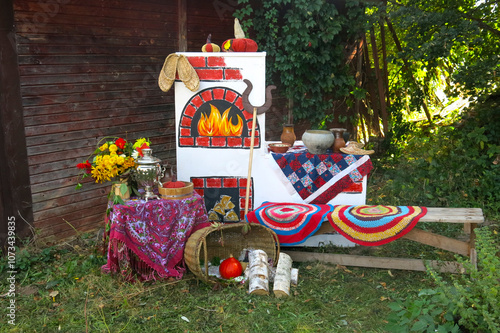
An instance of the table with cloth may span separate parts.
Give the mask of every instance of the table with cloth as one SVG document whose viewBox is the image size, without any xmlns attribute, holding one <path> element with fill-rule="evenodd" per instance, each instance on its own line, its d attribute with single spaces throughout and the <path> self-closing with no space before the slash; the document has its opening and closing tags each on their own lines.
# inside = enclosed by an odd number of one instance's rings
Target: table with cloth
<svg viewBox="0 0 500 333">
<path fill-rule="evenodd" d="M 312 154 L 307 151 L 298 150 L 282 154 L 271 153 L 275 163 L 275 172 L 292 196 L 298 196 L 301 200 L 295 200 L 293 201 L 315 204 L 326 204 L 340 193 L 345 191 L 354 189 L 354 192 L 362 192 L 362 178 L 367 176 L 374 167 L 368 155 L 353 155 L 336 153 L 324 154 Z"/>
<path fill-rule="evenodd" d="M 193 195 L 179 200 L 172 200 L 162 199 L 145 201 L 140 199 L 129 200 L 124 205 L 114 205 L 109 216 L 109 238 L 107 263 L 102 267 L 104 273 L 119 273 L 126 279 L 131 281 L 137 279 L 144 281 L 173 277 L 181 279 L 186 269 L 183 263 L 183 254 L 186 241 L 193 232 L 209 225 L 206 209 L 202 197 L 195 192 Z"/>
</svg>

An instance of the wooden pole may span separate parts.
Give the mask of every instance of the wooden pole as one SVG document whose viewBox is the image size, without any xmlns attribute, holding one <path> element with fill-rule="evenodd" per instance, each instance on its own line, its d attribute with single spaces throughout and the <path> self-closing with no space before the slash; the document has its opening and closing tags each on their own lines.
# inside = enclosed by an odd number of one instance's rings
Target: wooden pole
<svg viewBox="0 0 500 333">
<path fill-rule="evenodd" d="M 0 248 L 5 249 L 8 237 L 24 238 L 30 235 L 30 228 L 34 222 L 32 197 L 24 122 L 22 97 L 16 38 L 15 34 L 14 9 L 12 0 L 0 0 L 0 116 L 0 160 L 2 164 L 0 171 Z M 21 242 L 15 244 L 21 246 Z"/>
<path fill-rule="evenodd" d="M 182 52 L 186 52 L 187 50 L 187 0 L 179 0 L 177 1 L 178 5 L 178 51 Z"/>
<path fill-rule="evenodd" d="M 250 191 L 251 175 L 252 171 L 253 155 L 254 146 L 255 130 L 256 125 L 257 109 L 255 106 L 253 109 L 253 118 L 252 123 L 251 138 L 250 147 L 249 162 L 247 180 L 245 198 L 245 210 L 244 215 L 246 216 L 248 212 L 249 208 L 249 197 Z"/>
</svg>

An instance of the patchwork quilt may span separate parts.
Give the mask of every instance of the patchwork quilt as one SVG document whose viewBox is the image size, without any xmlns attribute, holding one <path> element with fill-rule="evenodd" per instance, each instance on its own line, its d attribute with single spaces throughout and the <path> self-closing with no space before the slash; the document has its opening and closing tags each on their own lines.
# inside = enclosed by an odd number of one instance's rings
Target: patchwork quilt
<svg viewBox="0 0 500 333">
<path fill-rule="evenodd" d="M 368 175 L 373 168 L 372 162 L 368 156 L 364 155 L 328 154 L 311 154 L 308 152 L 298 152 L 300 153 L 272 154 L 274 159 L 289 183 L 306 203 L 317 204 L 326 204 L 337 195 L 356 184 L 360 184 L 364 176 Z"/>
</svg>

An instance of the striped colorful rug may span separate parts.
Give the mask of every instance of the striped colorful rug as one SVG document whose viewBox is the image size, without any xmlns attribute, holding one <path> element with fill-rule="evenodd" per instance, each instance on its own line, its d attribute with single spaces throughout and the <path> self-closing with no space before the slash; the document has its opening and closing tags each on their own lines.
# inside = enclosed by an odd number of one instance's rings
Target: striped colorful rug
<svg viewBox="0 0 500 333">
<path fill-rule="evenodd" d="M 365 205 L 354 206 L 344 205 L 336 205 L 328 215 L 328 219 L 333 228 L 338 232 L 351 241 L 358 244 L 368 246 L 376 246 L 388 243 L 403 236 L 407 233 L 416 225 L 420 218 L 426 214 L 427 210 L 425 207 L 413 206 L 399 206 Z"/>
</svg>

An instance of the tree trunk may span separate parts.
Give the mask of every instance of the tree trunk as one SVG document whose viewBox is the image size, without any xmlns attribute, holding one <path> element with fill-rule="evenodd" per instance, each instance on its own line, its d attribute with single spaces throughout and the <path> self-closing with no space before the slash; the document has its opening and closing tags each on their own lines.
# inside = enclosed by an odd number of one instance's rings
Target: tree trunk
<svg viewBox="0 0 500 333">
<path fill-rule="evenodd" d="M 366 35 L 363 35 L 363 39 L 366 70 L 366 85 L 370 98 L 370 104 L 372 108 L 374 116 L 372 120 L 372 130 L 377 136 L 380 135 L 379 112 L 379 107 L 375 97 L 376 95 L 372 80 L 371 63 L 369 55 L 368 48 L 366 40 Z"/>
<path fill-rule="evenodd" d="M 269 295 L 269 281 L 268 262 L 268 257 L 266 253 L 262 250 L 252 250 L 249 254 L 249 294 L 265 295 Z"/>
<path fill-rule="evenodd" d="M 375 75 L 377 82 L 378 93 L 379 99 L 382 122 L 384 129 L 383 134 L 388 132 L 388 119 L 385 98 L 384 86 L 383 81 L 382 75 L 380 69 L 378 50 L 376 41 L 374 28 L 372 27 L 370 30 L 370 34 L 372 50 L 375 71 Z"/>
<path fill-rule="evenodd" d="M 363 84 L 362 72 L 363 58 L 363 40 L 360 40 L 357 47 L 357 54 L 356 77 L 356 87 L 361 88 Z M 355 113 L 360 119 L 362 135 L 366 143 L 366 137 L 363 124 L 363 116 L 361 112 L 360 113 L 360 108 L 361 100 L 356 98 L 355 101 Z M 359 141 L 358 138 L 355 138 L 356 141 Z"/>
<path fill-rule="evenodd" d="M 278 266 L 277 264 L 276 273 L 274 279 L 273 291 L 275 296 L 279 298 L 280 297 L 289 296 L 290 291 L 292 260 L 288 254 L 281 252 L 279 255 Z"/>
<path fill-rule="evenodd" d="M 388 108 L 389 108 L 391 104 L 390 100 L 389 91 L 389 85 L 388 70 L 387 51 L 386 42 L 385 29 L 385 25 L 383 21 L 381 19 L 380 23 L 381 33 L 381 38 L 383 58 L 383 74 L 384 74 L 383 78 L 386 96 L 386 103 Z"/>
</svg>

